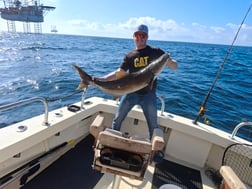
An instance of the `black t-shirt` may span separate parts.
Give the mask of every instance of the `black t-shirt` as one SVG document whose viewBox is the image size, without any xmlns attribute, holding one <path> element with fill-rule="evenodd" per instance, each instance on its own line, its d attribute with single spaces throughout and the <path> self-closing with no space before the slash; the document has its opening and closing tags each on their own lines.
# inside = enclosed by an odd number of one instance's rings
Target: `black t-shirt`
<svg viewBox="0 0 252 189">
<path fill-rule="evenodd" d="M 155 48 L 147 45 L 144 49 L 140 49 L 140 50 L 135 49 L 131 51 L 124 57 L 123 61 L 119 67 L 125 71 L 128 71 L 129 73 L 133 73 L 138 71 L 147 66 L 153 61 L 160 57 L 161 55 L 165 53 L 164 51 L 159 48 Z M 153 84 L 152 89 L 150 85 L 149 85 L 144 88 L 137 91 L 136 92 L 136 93 L 141 94 L 145 94 L 151 91 L 156 89 L 157 81 L 156 79 Z"/>
</svg>

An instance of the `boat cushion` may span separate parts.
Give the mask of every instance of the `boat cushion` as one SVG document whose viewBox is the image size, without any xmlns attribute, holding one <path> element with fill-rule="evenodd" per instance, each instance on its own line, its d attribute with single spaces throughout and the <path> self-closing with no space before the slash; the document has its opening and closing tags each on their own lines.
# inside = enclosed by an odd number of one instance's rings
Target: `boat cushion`
<svg viewBox="0 0 252 189">
<path fill-rule="evenodd" d="M 164 147 L 164 142 L 163 131 L 161 129 L 157 128 L 155 130 L 154 128 L 152 139 L 152 150 L 156 151 L 160 150 L 162 151 Z"/>
<path fill-rule="evenodd" d="M 113 129 L 106 128 L 105 130 L 99 133 L 99 138 L 98 136 L 99 143 L 105 146 L 123 150 L 136 153 L 151 153 L 152 147 L 151 143 L 147 141 L 123 137 L 121 132 L 113 130 Z"/>
<path fill-rule="evenodd" d="M 104 117 L 100 115 L 97 115 L 93 122 L 92 123 L 90 127 L 90 130 L 89 130 L 92 135 L 96 138 L 97 138 L 100 132 L 104 130 Z"/>
</svg>

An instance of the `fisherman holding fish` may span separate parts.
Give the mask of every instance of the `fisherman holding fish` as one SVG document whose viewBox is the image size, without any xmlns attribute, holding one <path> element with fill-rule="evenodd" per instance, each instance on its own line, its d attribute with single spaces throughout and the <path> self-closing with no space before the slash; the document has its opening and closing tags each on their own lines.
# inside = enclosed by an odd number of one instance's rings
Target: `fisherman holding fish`
<svg viewBox="0 0 252 189">
<path fill-rule="evenodd" d="M 156 78 L 161 71 L 167 66 L 171 69 L 177 69 L 177 63 L 175 60 L 171 59 L 169 55 L 159 48 L 152 47 L 147 45 L 148 33 L 148 27 L 145 25 L 139 25 L 133 34 L 133 38 L 135 43 L 136 48 L 126 54 L 121 64 L 118 69 L 103 77 L 92 77 L 79 67 L 77 65 L 73 65 L 78 72 L 82 80 L 78 88 L 80 90 L 85 88 L 89 85 L 95 85 L 103 91 L 108 93 L 116 97 L 121 97 L 120 103 L 112 123 L 112 128 L 119 131 L 122 123 L 131 109 L 136 105 L 140 105 L 142 108 L 148 125 L 150 138 L 151 140 L 155 128 L 157 128 L 157 98 L 156 94 L 157 80 Z"/>
<path fill-rule="evenodd" d="M 139 90 L 132 93 L 127 94 L 121 97 L 120 104 L 118 108 L 112 123 L 112 128 L 116 130 L 120 130 L 123 121 L 127 115 L 130 110 L 136 105 L 140 105 L 142 108 L 148 125 L 150 138 L 151 139 L 154 129 L 157 128 L 157 100 L 156 93 L 157 79 L 155 78 L 149 85 Z M 115 71 L 103 77 L 102 79 L 107 81 L 111 80 L 115 80 L 126 75 L 126 72 L 133 73 L 139 71 L 147 66 L 162 55 L 166 53 L 159 48 L 155 48 L 147 45 L 148 33 L 148 27 L 145 25 L 139 25 L 133 34 L 133 38 L 135 43 L 136 48 L 128 53 L 124 58 L 118 70 Z M 169 57 L 165 64 L 171 69 L 177 69 L 177 62 Z M 153 77 L 150 74 L 149 77 Z M 139 82 L 136 79 L 135 82 Z"/>
</svg>

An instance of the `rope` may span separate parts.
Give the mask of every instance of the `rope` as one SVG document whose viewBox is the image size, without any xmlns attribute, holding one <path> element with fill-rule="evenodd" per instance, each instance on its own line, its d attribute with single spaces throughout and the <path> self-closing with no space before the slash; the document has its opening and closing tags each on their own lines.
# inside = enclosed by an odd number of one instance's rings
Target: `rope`
<svg viewBox="0 0 252 189">
<path fill-rule="evenodd" d="M 206 110 L 205 106 L 215 85 L 220 75 L 222 70 L 224 67 L 224 65 L 227 61 L 233 47 L 236 40 L 241 29 L 243 24 L 244 24 L 246 18 L 249 13 L 252 6 L 252 2 L 244 17 L 241 24 L 240 25 L 238 29 L 231 45 L 228 50 L 223 62 L 220 66 L 215 78 L 208 93 L 205 98 L 201 106 L 198 114 L 194 122 L 194 124 L 197 124 L 197 122 L 201 116 L 202 117 L 205 114 Z"/>
</svg>

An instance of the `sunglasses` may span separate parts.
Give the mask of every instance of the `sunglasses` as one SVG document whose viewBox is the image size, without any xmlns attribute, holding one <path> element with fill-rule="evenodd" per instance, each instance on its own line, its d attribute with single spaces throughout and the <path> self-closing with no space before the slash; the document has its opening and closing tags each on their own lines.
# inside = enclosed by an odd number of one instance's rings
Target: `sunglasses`
<svg viewBox="0 0 252 189">
<path fill-rule="evenodd" d="M 144 39 L 148 36 L 147 35 L 143 33 L 135 33 L 134 36 L 135 38 L 139 38 Z"/>
</svg>

